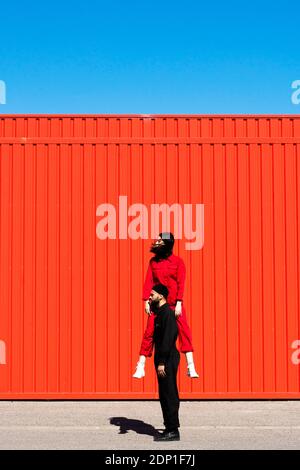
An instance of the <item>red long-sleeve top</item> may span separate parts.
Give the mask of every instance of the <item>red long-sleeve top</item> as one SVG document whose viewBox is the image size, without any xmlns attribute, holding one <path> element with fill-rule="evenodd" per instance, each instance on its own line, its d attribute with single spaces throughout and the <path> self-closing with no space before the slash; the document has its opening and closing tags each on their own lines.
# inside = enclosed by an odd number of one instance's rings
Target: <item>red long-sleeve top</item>
<svg viewBox="0 0 300 470">
<path fill-rule="evenodd" d="M 143 293 L 142 300 L 148 300 L 153 286 L 160 283 L 168 287 L 169 293 L 167 301 L 170 305 L 175 305 L 178 300 L 183 300 L 184 287 L 186 272 L 184 261 L 178 255 L 171 254 L 168 258 L 157 261 L 154 256 L 150 259 L 149 263 L 143 288 Z"/>
</svg>

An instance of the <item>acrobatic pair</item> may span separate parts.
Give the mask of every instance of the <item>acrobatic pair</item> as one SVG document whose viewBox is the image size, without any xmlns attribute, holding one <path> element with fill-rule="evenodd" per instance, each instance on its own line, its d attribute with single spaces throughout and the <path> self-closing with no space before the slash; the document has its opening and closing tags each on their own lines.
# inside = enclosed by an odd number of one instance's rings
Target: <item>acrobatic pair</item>
<svg viewBox="0 0 300 470">
<path fill-rule="evenodd" d="M 195 369 L 193 354 L 192 338 L 190 329 L 187 321 L 185 308 L 183 304 L 183 297 L 186 272 L 184 261 L 180 257 L 173 254 L 174 238 L 173 234 L 169 232 L 161 232 L 149 250 L 155 255 L 150 259 L 143 289 L 143 299 L 145 302 L 145 311 L 148 315 L 148 319 L 140 350 L 140 355 L 133 378 L 141 378 L 145 376 L 145 365 L 146 357 L 151 357 L 153 348 L 154 321 L 155 316 L 151 311 L 151 306 L 149 298 L 152 287 L 156 284 L 162 284 L 166 286 L 169 292 L 167 300 L 168 304 L 175 312 L 178 328 L 178 334 L 180 342 L 180 351 L 186 355 L 188 374 L 191 378 L 195 378 L 199 377 Z"/>
</svg>

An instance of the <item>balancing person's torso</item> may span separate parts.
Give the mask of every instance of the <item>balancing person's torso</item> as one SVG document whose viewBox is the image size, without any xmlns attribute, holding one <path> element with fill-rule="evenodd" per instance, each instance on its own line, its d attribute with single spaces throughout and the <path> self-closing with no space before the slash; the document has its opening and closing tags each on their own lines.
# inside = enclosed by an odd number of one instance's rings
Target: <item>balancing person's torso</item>
<svg viewBox="0 0 300 470">
<path fill-rule="evenodd" d="M 165 285 L 169 289 L 169 293 L 167 301 L 170 306 L 175 306 L 177 298 L 178 282 L 178 271 L 182 262 L 181 257 L 172 254 L 167 258 L 166 259 L 162 258 L 157 261 L 154 256 L 150 261 L 152 270 L 153 280 L 153 284 L 161 284 Z"/>
</svg>

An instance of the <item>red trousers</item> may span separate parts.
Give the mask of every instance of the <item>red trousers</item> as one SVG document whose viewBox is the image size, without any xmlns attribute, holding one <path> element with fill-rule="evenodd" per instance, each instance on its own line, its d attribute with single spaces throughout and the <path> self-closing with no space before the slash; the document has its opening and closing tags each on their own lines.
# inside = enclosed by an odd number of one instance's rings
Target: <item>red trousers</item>
<svg viewBox="0 0 300 470">
<path fill-rule="evenodd" d="M 181 315 L 177 319 L 178 331 L 178 335 L 180 343 L 180 351 L 183 353 L 190 352 L 194 351 L 192 344 L 192 338 L 190 329 L 187 320 L 186 315 L 185 308 L 182 304 L 182 311 Z M 143 355 L 147 357 L 151 357 L 153 348 L 154 321 L 155 315 L 152 311 L 151 315 L 148 315 L 148 319 L 146 329 L 143 338 L 140 351 L 140 355 Z M 170 305 L 171 309 L 175 310 L 175 305 Z"/>
</svg>

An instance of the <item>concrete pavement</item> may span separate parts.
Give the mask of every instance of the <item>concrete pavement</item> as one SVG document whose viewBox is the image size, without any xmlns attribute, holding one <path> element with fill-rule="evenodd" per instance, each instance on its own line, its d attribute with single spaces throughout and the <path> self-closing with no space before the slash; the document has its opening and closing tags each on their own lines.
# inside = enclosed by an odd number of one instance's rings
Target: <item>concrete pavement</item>
<svg viewBox="0 0 300 470">
<path fill-rule="evenodd" d="M 0 449 L 105 449 L 109 450 L 138 449 L 178 450 L 185 449 L 300 449 L 300 401 L 182 401 L 180 406 L 181 442 L 160 444 L 153 441 L 154 428 L 163 429 L 159 401 L 22 401 L 0 401 Z"/>
</svg>

